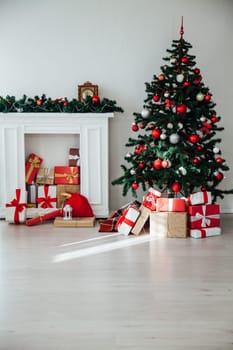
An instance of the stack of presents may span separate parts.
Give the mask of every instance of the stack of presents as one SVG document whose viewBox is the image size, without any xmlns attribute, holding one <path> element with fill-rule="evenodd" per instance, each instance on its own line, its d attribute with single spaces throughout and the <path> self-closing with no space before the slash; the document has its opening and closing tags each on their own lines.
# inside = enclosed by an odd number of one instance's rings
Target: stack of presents
<svg viewBox="0 0 233 350">
<path fill-rule="evenodd" d="M 16 188 L 15 194 L 11 195 L 16 197 L 6 204 L 6 220 L 10 223 L 26 223 L 26 225 L 34 225 L 49 219 L 55 219 L 54 224 L 57 226 L 94 226 L 94 215 L 88 200 L 80 194 L 80 165 L 79 163 L 80 157 L 78 148 L 70 148 L 68 156 L 67 165 L 61 166 L 56 166 L 52 168 L 43 168 L 43 158 L 33 153 L 28 156 L 25 167 L 25 174 L 26 192 Z M 62 220 L 63 214 L 63 207 L 68 204 L 72 207 L 72 220 Z M 34 208 L 38 208 L 35 210 L 36 216 L 27 220 L 29 209 L 32 213 Z"/>
<path fill-rule="evenodd" d="M 221 234 L 220 221 L 220 209 L 218 204 L 211 204 L 211 193 L 206 191 L 193 193 L 187 198 L 168 198 L 168 196 L 150 187 L 141 204 L 137 201 L 132 202 L 112 213 L 108 219 L 100 221 L 99 232 L 104 232 L 117 231 L 122 234 L 127 235 L 131 234 L 138 235 L 149 232 L 152 236 L 161 236 L 179 238 L 193 237 L 194 238 L 202 238 Z"/>
</svg>

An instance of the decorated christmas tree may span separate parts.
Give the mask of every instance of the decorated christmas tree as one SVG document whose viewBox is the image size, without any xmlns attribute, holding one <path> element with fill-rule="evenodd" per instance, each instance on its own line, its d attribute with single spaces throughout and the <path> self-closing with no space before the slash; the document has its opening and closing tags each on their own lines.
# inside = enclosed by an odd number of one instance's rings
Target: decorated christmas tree
<svg viewBox="0 0 233 350">
<path fill-rule="evenodd" d="M 162 66 L 159 74 L 153 76 L 153 80 L 149 83 L 145 83 L 147 96 L 141 113 L 134 113 L 134 122 L 131 130 L 137 134 L 136 138 L 129 138 L 126 147 L 132 148 L 124 157 L 129 166 L 121 165 L 124 174 L 112 182 L 113 185 L 118 184 L 123 185 L 123 196 L 131 189 L 133 196 L 137 197 L 137 189 L 141 186 L 144 191 L 152 187 L 168 192 L 180 192 L 186 196 L 195 191 L 211 191 L 214 203 L 218 197 L 224 198 L 224 194 L 233 193 L 233 190 L 224 190 L 217 188 L 224 177 L 224 173 L 230 170 L 222 156 L 220 148 L 221 139 L 217 137 L 217 133 L 223 130 L 219 125 L 221 118 L 217 113 L 210 89 L 204 84 L 200 69 L 196 65 L 195 56 L 190 54 L 191 44 L 184 40 L 183 21 L 182 17 L 179 40 L 173 40 L 171 48 L 167 50 L 167 55 L 163 59 L 166 63 Z"/>
</svg>

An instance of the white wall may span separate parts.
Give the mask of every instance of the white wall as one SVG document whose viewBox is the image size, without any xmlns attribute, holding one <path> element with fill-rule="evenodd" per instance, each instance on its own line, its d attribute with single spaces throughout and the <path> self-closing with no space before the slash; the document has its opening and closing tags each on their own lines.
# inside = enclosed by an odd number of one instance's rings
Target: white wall
<svg viewBox="0 0 233 350">
<path fill-rule="evenodd" d="M 133 120 L 132 112 L 141 111 L 145 95 L 145 87 L 144 83 L 160 72 L 160 66 L 164 64 L 163 58 L 173 39 L 178 39 L 181 15 L 184 15 L 184 38 L 194 46 L 190 53 L 195 54 L 197 64 L 202 73 L 204 83 L 210 87 L 218 112 L 222 117 L 221 125 L 225 127 L 225 131 L 219 135 L 222 139 L 221 147 L 223 155 L 231 169 L 222 183 L 222 188 L 233 188 L 233 155 L 232 138 L 233 122 L 231 105 L 233 98 L 232 86 L 233 76 L 232 68 L 233 46 L 232 42 L 233 22 L 233 0 L 198 0 L 194 1 L 180 0 L 72 0 L 61 1 L 49 0 L 32 1 L 28 0 L 0 0 L 0 43 L 1 47 L 0 66 L 0 95 L 5 96 L 9 94 L 21 97 L 24 93 L 30 96 L 43 93 L 54 98 L 62 96 L 73 98 L 77 96 L 77 85 L 89 80 L 99 85 L 101 96 L 116 100 L 124 109 L 124 114 L 117 114 L 110 124 L 110 181 L 121 175 L 120 165 L 127 150 L 124 145 L 132 134 L 130 127 Z M 122 197 L 120 186 L 110 186 L 110 208 L 117 208 L 131 199 L 131 194 L 126 198 Z M 226 196 L 221 203 L 223 211 L 233 211 L 233 196 Z"/>
</svg>

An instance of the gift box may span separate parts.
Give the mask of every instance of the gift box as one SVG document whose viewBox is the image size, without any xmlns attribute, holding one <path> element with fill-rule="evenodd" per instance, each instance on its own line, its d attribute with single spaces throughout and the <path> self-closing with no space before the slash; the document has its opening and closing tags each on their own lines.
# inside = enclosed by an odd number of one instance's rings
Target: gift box
<svg viewBox="0 0 233 350">
<path fill-rule="evenodd" d="M 129 206 L 123 213 L 121 217 L 118 220 L 116 226 L 116 228 L 120 234 L 128 235 L 135 224 L 138 217 L 139 217 L 140 213 L 139 209 L 135 208 L 136 207 Z"/>
<path fill-rule="evenodd" d="M 63 216 L 63 211 L 62 209 L 58 209 L 51 212 L 43 214 L 41 214 L 35 217 L 26 220 L 25 223 L 27 226 L 31 226 L 35 225 L 40 224 L 47 221 L 55 218 L 59 216 Z"/>
<path fill-rule="evenodd" d="M 119 217 L 114 217 L 106 219 L 103 220 L 99 220 L 99 228 L 98 232 L 115 232 L 117 231 L 116 226 L 117 220 L 118 222 Z"/>
<path fill-rule="evenodd" d="M 217 204 L 209 204 L 207 205 L 199 205 L 189 206 L 188 209 L 188 223 L 189 227 L 193 229 L 198 228 L 212 227 L 216 227 L 220 226 L 220 206 Z"/>
<path fill-rule="evenodd" d="M 131 231 L 132 234 L 136 235 L 140 235 L 140 233 L 142 233 L 144 227 L 149 218 L 151 210 L 145 207 L 143 206 L 145 205 L 141 205 L 139 209 L 140 215 L 137 220 L 135 225 L 134 226 Z"/>
<path fill-rule="evenodd" d="M 55 184 L 80 184 L 80 178 L 79 167 L 75 166 L 76 167 L 62 166 L 55 166 L 54 169 L 54 180 Z"/>
<path fill-rule="evenodd" d="M 27 203 L 30 204 L 36 204 L 37 192 L 37 185 L 35 183 L 31 183 L 33 184 L 27 185 L 27 195 L 28 193 L 27 199 Z"/>
<path fill-rule="evenodd" d="M 65 220 L 61 217 L 56 217 L 54 221 L 54 225 L 57 227 L 93 227 L 95 224 L 95 218 L 94 216 L 92 217 L 80 217 L 72 218 L 72 220 Z"/>
<path fill-rule="evenodd" d="M 211 196 L 211 192 L 205 191 L 203 192 L 198 192 L 191 194 L 190 195 L 188 199 L 190 205 L 207 204 L 211 204 L 212 200 Z"/>
<path fill-rule="evenodd" d="M 12 223 L 18 224 L 20 223 L 24 223 L 26 219 L 26 206 L 27 206 L 26 202 L 27 196 L 27 192 L 25 191 L 21 191 L 21 189 L 16 189 L 15 196 L 15 198 L 5 205 L 6 207 L 6 214 L 5 218 L 7 222 Z"/>
<path fill-rule="evenodd" d="M 162 212 L 185 212 L 186 210 L 186 200 L 181 198 L 158 198 L 157 201 L 157 211 Z"/>
<path fill-rule="evenodd" d="M 189 231 L 189 235 L 193 238 L 203 238 L 215 236 L 221 235 L 221 228 L 219 227 L 210 227 L 212 228 L 194 229 L 190 229 Z"/>
<path fill-rule="evenodd" d="M 80 158 L 79 149 L 77 148 L 71 148 L 69 149 L 68 164 L 70 166 L 80 166 Z"/>
<path fill-rule="evenodd" d="M 142 202 L 143 206 L 153 211 L 154 210 L 156 210 L 156 205 L 157 197 L 158 199 L 161 195 L 161 192 L 158 191 L 150 187 Z"/>
<path fill-rule="evenodd" d="M 36 178 L 36 183 L 39 184 L 45 184 L 52 185 L 54 182 L 54 168 L 39 168 Z"/>
<path fill-rule="evenodd" d="M 153 236 L 162 236 L 172 238 L 186 238 L 187 236 L 187 213 L 185 212 L 151 212 L 150 215 L 150 234 Z"/>
<path fill-rule="evenodd" d="M 38 207 L 41 208 L 56 208 L 57 201 L 56 196 L 56 186 L 54 185 L 39 185 L 38 188 L 38 196 L 36 202 L 38 203 Z"/>
<path fill-rule="evenodd" d="M 117 217 L 119 218 L 127 208 L 131 206 L 132 207 L 136 208 L 137 210 L 140 206 L 141 204 L 139 201 L 135 200 L 134 200 L 124 205 L 118 209 L 110 213 L 109 218 L 108 216 L 109 220 L 111 218 Z"/>
<path fill-rule="evenodd" d="M 43 159 L 37 155 L 33 153 L 31 153 L 28 158 L 26 162 L 25 177 L 25 181 L 27 184 L 31 184 L 34 180 L 42 163 Z"/>
<path fill-rule="evenodd" d="M 56 188 L 57 190 L 56 194 L 57 200 L 57 208 L 62 208 L 64 205 L 66 199 L 64 195 L 66 193 L 80 193 L 80 185 L 73 185 L 65 184 L 67 185 L 59 184 L 58 184 Z"/>
</svg>

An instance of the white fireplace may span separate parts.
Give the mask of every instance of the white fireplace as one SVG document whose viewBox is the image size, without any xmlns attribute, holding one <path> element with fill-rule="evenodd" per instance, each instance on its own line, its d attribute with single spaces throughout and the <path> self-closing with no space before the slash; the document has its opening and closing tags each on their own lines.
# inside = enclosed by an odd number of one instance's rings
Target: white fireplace
<svg viewBox="0 0 233 350">
<path fill-rule="evenodd" d="M 33 144 L 33 136 L 36 140 L 41 137 L 41 143 L 43 146 L 43 135 L 51 135 L 50 152 L 51 154 L 51 148 L 56 160 L 59 156 L 59 150 L 56 150 L 56 146 L 51 143 L 54 138 L 59 142 L 61 137 L 61 141 L 69 135 L 78 139 L 80 151 L 80 193 L 87 197 L 92 207 L 96 217 L 106 217 L 109 213 L 109 149 L 108 130 L 109 118 L 115 117 L 113 113 L 46 113 L 9 113 L 5 114 L 1 113 L 0 116 L 0 217 L 5 218 L 5 204 L 11 200 L 16 188 L 25 189 L 25 154 L 26 144 L 28 137 Z M 49 168 L 49 163 L 45 165 Z M 40 153 L 39 149 L 36 153 Z M 67 163 L 62 165 L 68 165 L 68 161 Z"/>
</svg>

